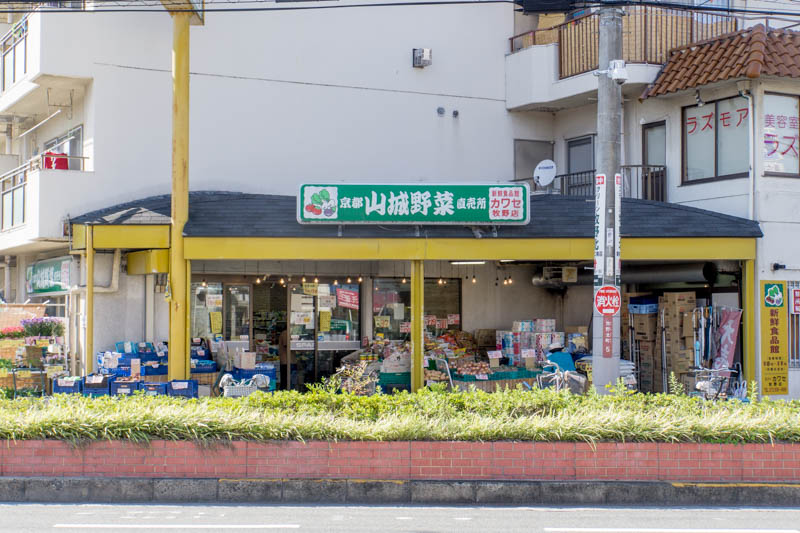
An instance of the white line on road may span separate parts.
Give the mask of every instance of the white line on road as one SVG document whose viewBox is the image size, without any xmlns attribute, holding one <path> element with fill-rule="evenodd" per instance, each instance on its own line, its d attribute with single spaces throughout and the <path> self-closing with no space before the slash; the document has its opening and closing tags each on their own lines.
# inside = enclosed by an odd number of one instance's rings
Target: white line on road
<svg viewBox="0 0 800 533">
<path fill-rule="evenodd" d="M 554 528 L 544 528 L 544 532 L 555 533 L 800 533 L 800 531 L 793 529 L 707 529 L 685 528 L 615 528 L 611 527 L 603 528 Z"/>
<path fill-rule="evenodd" d="M 218 530 L 253 529 L 253 530 L 266 529 L 299 529 L 301 525 L 291 524 L 249 524 L 236 525 L 228 524 L 190 524 L 186 525 L 174 524 L 53 524 L 53 528 L 97 529 L 195 529 Z"/>
</svg>

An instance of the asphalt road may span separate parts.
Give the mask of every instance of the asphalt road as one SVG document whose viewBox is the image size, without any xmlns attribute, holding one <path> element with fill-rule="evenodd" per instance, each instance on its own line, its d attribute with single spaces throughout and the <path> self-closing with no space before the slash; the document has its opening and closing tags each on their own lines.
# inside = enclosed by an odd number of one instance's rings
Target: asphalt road
<svg viewBox="0 0 800 533">
<path fill-rule="evenodd" d="M 55 532 L 168 531 L 261 531 L 342 532 L 483 532 L 600 533 L 800 533 L 800 509 L 682 508 L 537 508 L 533 507 L 339 506 L 219 506 L 191 505 L 82 505 L 0 504 L 0 532 Z"/>
</svg>

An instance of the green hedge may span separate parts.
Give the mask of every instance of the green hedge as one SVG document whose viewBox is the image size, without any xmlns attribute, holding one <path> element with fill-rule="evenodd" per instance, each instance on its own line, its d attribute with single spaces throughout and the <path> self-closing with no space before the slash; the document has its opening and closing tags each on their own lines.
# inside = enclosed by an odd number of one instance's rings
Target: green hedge
<svg viewBox="0 0 800 533">
<path fill-rule="evenodd" d="M 89 398 L 64 394 L 48 399 L 0 400 L 0 439 L 61 439 L 75 442 L 121 439 L 143 442 L 158 439 L 210 442 L 232 440 L 372 440 L 376 441 L 437 440 L 493 441 L 498 440 L 561 441 L 745 442 L 800 441 L 800 403 L 751 399 L 750 404 L 736 401 L 714 403 L 679 395 L 645 395 L 620 392 L 607 396 L 574 396 L 567 392 L 510 390 L 492 394 L 476 391 L 452 393 L 427 389 L 415 394 L 378 395 L 363 397 L 332 392 L 320 387 L 309 393 L 283 392 L 256 395 L 241 399 L 218 398 L 193 400 L 148 396 Z"/>
</svg>

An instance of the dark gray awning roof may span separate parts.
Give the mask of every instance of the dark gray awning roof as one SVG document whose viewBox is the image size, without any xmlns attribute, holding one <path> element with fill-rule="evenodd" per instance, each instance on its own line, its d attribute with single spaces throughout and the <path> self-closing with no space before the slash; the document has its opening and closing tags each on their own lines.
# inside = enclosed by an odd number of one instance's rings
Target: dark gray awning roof
<svg viewBox="0 0 800 533">
<path fill-rule="evenodd" d="M 338 238 L 338 225 L 300 225 L 296 219 L 296 200 L 294 196 L 284 196 L 227 192 L 199 191 L 190 193 L 190 216 L 183 233 L 189 237 L 231 237 Z M 676 204 L 623 198 L 621 228 L 622 235 L 628 237 L 762 237 L 758 222 Z M 594 234 L 594 198 L 534 194 L 531 198 L 531 223 L 524 226 L 499 226 L 497 238 L 591 238 Z M 170 195 L 162 195 L 129 202 L 73 218 L 70 222 L 80 224 L 116 225 L 139 224 L 170 224 Z M 343 227 L 342 238 L 415 238 L 417 234 L 414 226 L 348 225 Z M 420 227 L 419 238 L 475 238 L 472 229 L 461 226 L 429 226 Z M 483 228 L 485 237 L 493 236 Z"/>
</svg>

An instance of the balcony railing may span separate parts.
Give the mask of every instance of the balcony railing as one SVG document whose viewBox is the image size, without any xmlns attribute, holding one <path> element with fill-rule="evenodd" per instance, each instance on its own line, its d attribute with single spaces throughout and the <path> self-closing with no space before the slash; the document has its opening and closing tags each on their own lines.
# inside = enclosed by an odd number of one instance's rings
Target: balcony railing
<svg viewBox="0 0 800 533">
<path fill-rule="evenodd" d="M 0 40 L 0 53 L 2 53 L 2 87 L 0 87 L 0 91 L 5 91 L 22 78 L 27 73 L 27 49 L 28 27 L 28 16 L 15 23 L 10 31 L 5 34 Z"/>
<path fill-rule="evenodd" d="M 623 185 L 623 197 L 666 202 L 666 168 L 662 166 L 628 165 L 622 167 Z M 580 172 L 556 176 L 556 187 L 560 189 L 562 195 L 589 197 L 594 196 L 595 170 Z"/>
<path fill-rule="evenodd" d="M 626 15 L 623 19 L 623 58 L 627 63 L 662 64 L 666 62 L 670 50 L 737 30 L 737 20 L 731 15 L 694 11 L 687 9 L 646 6 L 633 6 L 625 9 Z M 561 79 L 598 69 L 598 45 L 599 13 L 593 12 L 550 28 L 540 29 L 515 36 L 510 39 L 511 53 L 531 46 L 558 43 L 559 65 L 559 75 Z"/>
<path fill-rule="evenodd" d="M 24 225 L 26 221 L 26 202 L 27 186 L 31 173 L 42 170 L 57 169 L 65 169 L 70 166 L 78 166 L 81 171 L 84 167 L 85 157 L 46 153 L 37 156 L 20 166 L 0 176 L 0 231 L 7 231 Z M 73 161 L 77 164 L 71 165 Z"/>
</svg>

